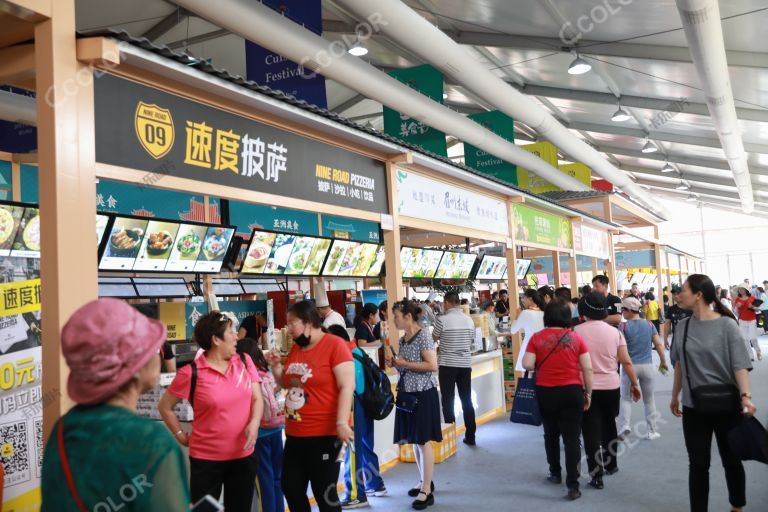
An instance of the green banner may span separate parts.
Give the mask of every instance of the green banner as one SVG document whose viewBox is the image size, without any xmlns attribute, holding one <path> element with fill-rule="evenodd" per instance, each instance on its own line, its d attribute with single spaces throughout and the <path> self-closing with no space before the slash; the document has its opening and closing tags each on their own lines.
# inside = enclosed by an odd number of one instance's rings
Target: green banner
<svg viewBox="0 0 768 512">
<path fill-rule="evenodd" d="M 384 106 L 384 133 L 418 146 L 426 150 L 442 156 L 447 156 L 447 150 L 445 134 L 429 126 L 418 120 L 407 116 Z M 426 64 L 419 66 L 392 71 L 390 75 L 433 100 L 442 103 L 443 101 L 443 75 L 435 68 Z"/>
<path fill-rule="evenodd" d="M 465 164 L 472 168 L 497 178 L 513 185 L 518 185 L 517 172 L 517 166 L 501 159 L 469 144 L 464 143 Z M 469 115 L 468 117 L 487 129 L 509 141 L 514 143 L 514 122 L 512 118 L 499 111 L 490 111 Z"/>
<path fill-rule="evenodd" d="M 321 236 L 365 242 L 380 243 L 379 230 L 379 224 L 374 222 L 350 218 L 326 215 L 321 215 L 322 229 Z"/>
<path fill-rule="evenodd" d="M 513 205 L 515 233 L 517 242 L 529 242 L 559 248 L 572 249 L 572 233 L 570 220 L 566 218 L 518 204 Z"/>
</svg>

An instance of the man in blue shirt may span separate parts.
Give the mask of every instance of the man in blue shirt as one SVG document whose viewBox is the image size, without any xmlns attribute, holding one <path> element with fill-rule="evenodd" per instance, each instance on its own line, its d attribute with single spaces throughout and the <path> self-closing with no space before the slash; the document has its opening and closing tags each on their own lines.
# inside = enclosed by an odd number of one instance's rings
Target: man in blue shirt
<svg viewBox="0 0 768 512">
<path fill-rule="evenodd" d="M 644 405 L 647 428 L 645 439 L 654 440 L 659 438 L 656 421 L 657 417 L 654 395 L 654 373 L 652 351 L 654 347 L 658 353 L 660 358 L 659 371 L 665 374 L 668 370 L 666 362 L 665 352 L 659 335 L 653 323 L 640 318 L 641 303 L 638 299 L 630 296 L 624 299 L 621 304 L 623 318 L 627 321 L 620 324 L 619 329 L 626 339 L 628 351 L 636 374 L 640 384 Z M 619 434 L 622 439 L 632 432 L 630 426 L 632 402 L 629 378 L 622 368 L 621 391 L 621 402 L 619 420 Z"/>
</svg>

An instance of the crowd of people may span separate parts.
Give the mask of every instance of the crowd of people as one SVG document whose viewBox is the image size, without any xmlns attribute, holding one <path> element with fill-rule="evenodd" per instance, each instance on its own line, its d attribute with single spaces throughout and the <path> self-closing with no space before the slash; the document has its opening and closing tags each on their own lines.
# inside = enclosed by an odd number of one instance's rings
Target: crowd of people
<svg viewBox="0 0 768 512">
<path fill-rule="evenodd" d="M 122 301 L 102 298 L 83 307 L 72 316 L 62 332 L 62 351 L 69 367 L 68 394 L 78 404 L 59 420 L 45 450 L 42 480 L 43 510 L 94 510 L 109 497 L 123 493 L 126 481 L 135 488 L 127 510 L 181 511 L 207 497 L 222 498 L 225 510 L 283 512 L 286 502 L 292 511 L 310 511 L 309 488 L 321 512 L 368 507 L 370 498 L 388 494 L 374 448 L 374 422 L 364 407 L 366 348 L 386 335 L 387 304 L 362 306 L 353 338 L 325 301 L 302 301 L 287 309 L 287 331 L 295 343 L 284 361 L 277 352 L 262 350 L 265 319 L 256 316 L 238 326 L 231 316 L 216 310 L 198 319 L 193 336 L 200 349 L 193 362 L 178 371 L 158 407 L 166 427 L 136 415 L 139 394 L 155 387 L 164 357 L 165 327 Z M 650 293 L 632 289 L 621 298 L 611 294 L 609 278 L 599 274 L 576 300 L 568 289 L 526 289 L 521 300 L 523 308 L 502 335 L 525 333 L 517 368 L 534 372 L 550 483 L 563 483 L 560 438 L 565 448 L 565 482 L 569 500 L 581 497 L 579 466 L 583 445 L 591 488 L 604 489 L 604 477 L 619 472 L 617 447 L 630 433 L 632 402 L 644 401 L 646 440 L 660 438 L 654 390 L 655 372 L 667 373 L 667 349 L 675 374 L 670 411 L 682 419 L 685 444 L 689 457 L 689 494 L 692 511 L 707 511 L 711 442 L 716 439 L 726 476 L 731 507 L 737 512 L 746 504 L 744 468 L 727 443 L 727 433 L 746 415 L 755 414 L 748 373 L 754 357 L 761 358 L 756 332 L 765 288 L 736 287 L 736 299 L 729 301 L 730 290 L 718 290 L 706 275 L 691 275 L 683 285 L 663 290 L 661 303 Z M 455 422 L 454 401 L 457 390 L 467 431 L 462 442 L 473 447 L 478 441 L 471 391 L 471 350 L 475 326 L 465 313 L 458 293 L 449 292 L 441 303 L 406 300 L 392 304 L 392 326 L 402 332 L 398 350 L 389 347 L 383 359 L 398 372 L 393 443 L 414 445 L 418 481 L 409 491 L 414 509 L 423 510 L 435 503 L 434 458 L 431 442 L 442 440 L 441 421 Z M 511 314 L 508 292 L 481 306 L 499 335 L 497 322 Z M 174 408 L 186 399 L 195 411 L 190 431 L 182 427 Z M 431 332 L 424 322 L 425 309 L 435 315 Z M 342 467 L 345 493 L 338 497 L 337 485 Z M 181 446 L 189 448 L 188 467 Z"/>
</svg>

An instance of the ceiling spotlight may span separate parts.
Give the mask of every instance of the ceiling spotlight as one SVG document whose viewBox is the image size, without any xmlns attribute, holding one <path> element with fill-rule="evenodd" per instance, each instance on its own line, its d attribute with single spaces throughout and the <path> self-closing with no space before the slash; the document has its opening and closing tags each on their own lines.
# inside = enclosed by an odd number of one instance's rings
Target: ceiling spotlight
<svg viewBox="0 0 768 512">
<path fill-rule="evenodd" d="M 672 165 L 668 162 L 665 162 L 665 164 L 661 170 L 662 174 L 663 173 L 675 172 L 675 168 L 671 166 Z"/>
<path fill-rule="evenodd" d="M 658 148 L 652 141 L 648 140 L 643 147 L 642 150 L 643 153 L 653 153 L 658 151 Z"/>
<path fill-rule="evenodd" d="M 358 41 L 348 48 L 348 53 L 354 56 L 359 57 L 363 56 L 368 54 L 368 49 Z"/>
<path fill-rule="evenodd" d="M 679 185 L 675 187 L 677 191 L 678 190 L 687 190 L 691 187 L 689 185 L 682 181 L 681 182 Z"/>
<path fill-rule="evenodd" d="M 586 73 L 591 70 L 592 67 L 586 60 L 582 59 L 577 53 L 576 57 L 570 65 L 568 69 L 568 73 L 572 75 L 580 75 Z"/>
<path fill-rule="evenodd" d="M 612 115 L 611 120 L 614 122 L 623 122 L 629 120 L 631 117 L 631 115 L 619 105 L 617 111 Z"/>
</svg>

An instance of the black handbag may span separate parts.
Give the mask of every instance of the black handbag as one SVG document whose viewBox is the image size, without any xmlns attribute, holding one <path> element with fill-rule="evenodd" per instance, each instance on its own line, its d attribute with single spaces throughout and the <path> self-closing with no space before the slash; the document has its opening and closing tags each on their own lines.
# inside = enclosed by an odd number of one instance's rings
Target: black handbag
<svg viewBox="0 0 768 512">
<path fill-rule="evenodd" d="M 689 325 L 691 319 L 687 318 L 685 323 L 683 342 L 683 354 L 685 365 L 685 372 L 687 381 L 691 395 L 693 406 L 697 413 L 708 414 L 731 414 L 740 412 L 740 404 L 741 402 L 739 389 L 734 384 L 710 384 L 698 386 L 694 388 L 691 384 L 690 375 L 690 366 L 687 358 L 686 345 Z"/>
<path fill-rule="evenodd" d="M 403 388 L 404 375 L 407 370 L 403 370 L 397 385 L 397 393 L 395 401 L 395 407 L 399 410 L 406 413 L 414 413 L 418 406 L 419 401 L 417 396 L 415 394 L 406 392 Z"/>
</svg>

